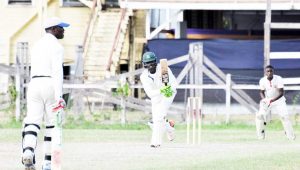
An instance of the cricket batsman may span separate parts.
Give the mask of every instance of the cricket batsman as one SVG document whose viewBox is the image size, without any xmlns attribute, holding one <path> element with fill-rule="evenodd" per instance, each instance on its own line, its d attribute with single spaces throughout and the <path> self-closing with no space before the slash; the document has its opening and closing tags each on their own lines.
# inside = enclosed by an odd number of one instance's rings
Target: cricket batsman
<svg viewBox="0 0 300 170">
<path fill-rule="evenodd" d="M 22 137 L 22 147 L 23 151 L 22 158 L 22 162 L 25 166 L 25 170 L 35 170 L 35 151 L 37 143 L 37 138 L 43 118 L 45 123 L 44 150 L 43 170 L 51 170 L 51 142 L 52 138 L 51 133 L 54 127 L 55 114 L 52 109 L 64 108 L 65 102 L 62 98 L 63 70 L 62 63 L 63 65 L 64 48 L 58 41 L 58 39 L 63 39 L 64 35 L 64 27 L 68 27 L 70 25 L 58 18 L 54 17 L 46 20 L 44 26 L 46 33 L 33 47 L 31 57 L 31 80 L 28 86 L 27 97 L 27 114 L 23 122 Z"/>
<path fill-rule="evenodd" d="M 167 85 L 162 82 L 161 73 L 161 68 L 159 64 L 157 64 L 157 59 L 156 55 L 152 52 L 147 52 L 143 54 L 142 61 L 145 69 L 141 75 L 140 78 L 143 87 L 145 91 L 147 96 L 151 99 L 152 109 L 152 119 L 153 123 L 152 126 L 152 130 L 151 147 L 155 148 L 159 147 L 162 143 L 162 133 L 167 130 L 167 136 L 171 142 L 174 138 L 174 122 L 169 121 L 165 118 L 167 114 L 167 112 L 170 107 L 177 92 L 176 90 L 177 82 L 175 77 L 169 67 L 168 70 L 169 81 Z"/>
<path fill-rule="evenodd" d="M 267 121 L 270 116 L 270 114 L 278 114 L 280 117 L 283 127 L 284 128 L 286 137 L 290 140 L 295 140 L 296 136 L 295 136 L 291 122 L 289 118 L 288 111 L 287 112 L 286 100 L 284 96 L 284 88 L 283 81 L 281 77 L 277 75 L 274 75 L 274 70 L 273 66 L 269 65 L 265 67 L 265 75 L 262 79 L 261 77 L 259 84 L 260 88 L 260 98 L 261 96 L 260 106 L 259 110 L 256 115 L 256 126 L 258 139 L 264 139 L 265 137 L 265 127 L 268 121 Z"/>
</svg>

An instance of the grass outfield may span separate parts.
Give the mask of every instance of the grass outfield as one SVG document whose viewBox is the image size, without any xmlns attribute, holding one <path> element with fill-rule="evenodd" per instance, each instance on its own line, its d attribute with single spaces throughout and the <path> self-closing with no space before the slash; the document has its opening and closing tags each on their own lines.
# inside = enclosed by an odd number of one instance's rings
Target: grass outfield
<svg viewBox="0 0 300 170">
<path fill-rule="evenodd" d="M 150 170 L 231 170 L 300 170 L 300 139 L 298 138 L 294 141 L 290 141 L 286 139 L 281 128 L 275 124 L 267 129 L 267 138 L 263 141 L 257 140 L 255 136 L 255 127 L 250 125 L 220 125 L 216 126 L 210 125 L 204 126 L 202 136 L 202 143 L 199 145 L 186 145 L 186 132 L 183 125 L 179 126 L 176 131 L 176 139 L 172 142 L 167 141 L 165 136 L 164 142 L 161 148 L 155 149 L 150 148 L 149 144 L 151 132 L 145 125 L 129 125 L 124 127 L 117 125 L 108 125 L 92 129 L 64 129 L 63 154 L 63 170 Z M 15 170 L 22 169 L 21 161 L 21 131 L 17 124 L 10 128 L 7 127 L 0 129 L 0 170 Z M 42 135 L 39 135 L 39 139 L 37 151 L 37 169 L 41 169 L 42 149 Z M 296 126 L 296 134 L 300 134 L 299 128 Z"/>
</svg>

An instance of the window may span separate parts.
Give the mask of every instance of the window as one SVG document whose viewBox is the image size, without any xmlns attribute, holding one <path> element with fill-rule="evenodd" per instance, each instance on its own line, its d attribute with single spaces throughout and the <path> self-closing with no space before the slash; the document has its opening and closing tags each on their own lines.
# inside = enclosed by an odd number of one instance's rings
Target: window
<svg viewBox="0 0 300 170">
<path fill-rule="evenodd" d="M 115 8 L 115 7 L 119 8 L 119 1 L 117 0 L 106 0 L 105 3 L 106 6 L 108 7 Z"/>
<path fill-rule="evenodd" d="M 62 5 L 68 7 L 81 7 L 86 6 L 78 0 L 62 0 Z"/>
<path fill-rule="evenodd" d="M 31 5 L 32 4 L 32 0 L 8 0 L 8 4 L 11 5 L 17 4 L 24 5 Z"/>
</svg>

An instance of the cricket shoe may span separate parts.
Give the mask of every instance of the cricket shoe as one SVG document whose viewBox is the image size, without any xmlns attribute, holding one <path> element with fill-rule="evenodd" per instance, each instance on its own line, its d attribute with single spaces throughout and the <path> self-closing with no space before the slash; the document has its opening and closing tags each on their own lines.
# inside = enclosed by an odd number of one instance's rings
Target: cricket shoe
<svg viewBox="0 0 300 170">
<path fill-rule="evenodd" d="M 294 134 L 294 136 L 287 138 L 290 140 L 296 140 L 296 136 Z"/>
<path fill-rule="evenodd" d="M 25 150 L 25 152 L 24 152 L 22 157 L 22 161 L 25 167 L 25 170 L 36 170 L 36 169 L 33 162 L 34 157 L 34 153 L 33 152 L 29 150 Z"/>
<path fill-rule="evenodd" d="M 159 145 L 150 145 L 151 148 L 159 148 L 161 146 Z"/>
<path fill-rule="evenodd" d="M 50 161 L 46 161 L 43 163 L 42 170 L 51 170 L 51 162 Z"/>
<path fill-rule="evenodd" d="M 286 137 L 288 138 L 288 139 L 293 141 L 294 140 L 296 139 L 296 135 L 291 135 Z"/>
<path fill-rule="evenodd" d="M 173 141 L 175 138 L 175 130 L 174 125 L 175 127 L 175 122 L 172 120 L 166 120 L 167 126 L 166 124 L 167 138 L 170 140 L 168 141 Z"/>
<path fill-rule="evenodd" d="M 260 140 L 264 140 L 265 138 L 265 133 L 260 133 L 262 134 L 258 135 L 258 139 Z"/>
</svg>

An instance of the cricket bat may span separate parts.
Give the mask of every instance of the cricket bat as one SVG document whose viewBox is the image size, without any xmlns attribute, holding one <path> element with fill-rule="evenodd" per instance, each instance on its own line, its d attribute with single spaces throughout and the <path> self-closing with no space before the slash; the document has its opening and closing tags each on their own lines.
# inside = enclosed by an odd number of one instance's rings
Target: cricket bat
<svg viewBox="0 0 300 170">
<path fill-rule="evenodd" d="M 168 68 L 168 66 L 167 59 L 160 59 L 161 73 L 162 82 L 166 87 L 169 81 Z"/>
<path fill-rule="evenodd" d="M 61 170 L 62 166 L 62 120 L 63 112 L 64 112 L 63 108 L 57 109 L 54 113 L 56 117 L 55 120 L 55 126 L 52 132 L 52 148 L 51 154 L 52 152 L 51 163 L 51 169 L 54 170 Z"/>
</svg>

